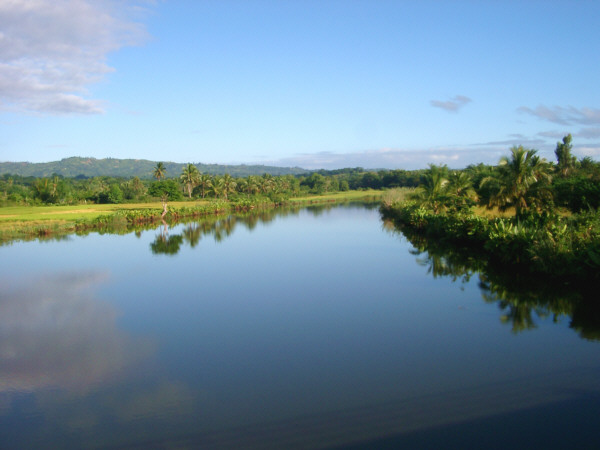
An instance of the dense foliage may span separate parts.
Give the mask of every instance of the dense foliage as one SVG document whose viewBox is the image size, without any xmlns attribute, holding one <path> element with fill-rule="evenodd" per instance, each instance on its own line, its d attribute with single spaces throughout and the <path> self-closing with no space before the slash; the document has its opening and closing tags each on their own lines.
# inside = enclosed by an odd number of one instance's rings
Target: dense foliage
<svg viewBox="0 0 600 450">
<path fill-rule="evenodd" d="M 136 176 L 143 179 L 152 179 L 156 162 L 140 159 L 126 159 L 106 158 L 102 159 L 78 157 L 70 157 L 58 161 L 43 163 L 15 162 L 0 162 L 0 175 L 9 174 L 30 177 L 46 178 L 58 175 L 67 178 L 89 178 L 103 176 L 123 178 L 130 178 Z M 195 163 L 200 172 L 216 175 L 230 174 L 237 177 L 245 177 L 251 175 L 260 175 L 266 173 L 274 175 L 299 175 L 309 173 L 307 169 L 279 167 L 260 165 L 227 165 Z M 186 164 L 170 162 L 165 162 L 164 166 L 169 173 L 180 173 Z"/>
<path fill-rule="evenodd" d="M 494 303 L 502 311 L 501 322 L 512 327 L 513 334 L 536 328 L 538 320 L 551 316 L 554 322 L 568 318 L 570 327 L 578 332 L 581 337 L 590 340 L 600 340 L 600 304 L 597 300 L 597 279 L 579 279 L 575 289 L 573 283 L 564 283 L 553 274 L 549 276 L 531 276 L 530 272 L 519 267 L 515 270 L 513 264 L 502 264 L 489 255 L 489 252 L 479 250 L 474 246 L 464 246 L 450 240 L 433 236 L 429 238 L 417 229 L 403 226 L 401 234 L 403 239 L 408 239 L 414 248 L 411 252 L 416 258 L 418 264 L 427 268 L 428 273 L 435 277 L 449 277 L 455 282 L 466 283 L 476 276 L 483 300 L 487 303 Z M 390 221 L 385 221 L 385 228 L 392 233 L 401 233 Z"/>
<path fill-rule="evenodd" d="M 200 166 L 189 164 L 174 168 L 167 163 L 158 162 L 147 170 L 156 180 L 141 177 L 83 176 L 70 178 L 57 174 L 41 178 L 11 174 L 0 175 L 0 205 L 72 204 L 85 203 L 119 203 L 148 201 L 162 197 L 160 190 L 156 184 L 168 181 L 173 191 L 168 197 L 171 200 L 180 198 L 173 193 L 176 189 L 188 199 L 233 199 L 258 195 L 279 203 L 287 198 L 309 194 L 322 194 L 352 190 L 390 188 L 408 186 L 417 186 L 424 171 L 385 170 L 371 171 L 359 168 L 315 172 L 304 175 L 273 175 L 269 173 L 237 177 L 232 174 L 213 175 L 202 171 Z"/>
<path fill-rule="evenodd" d="M 535 150 L 513 147 L 509 156 L 503 157 L 497 166 L 471 166 L 463 171 L 451 171 L 445 166 L 432 166 L 423 174 L 420 185 L 409 200 L 383 202 L 382 210 L 385 216 L 393 219 L 403 227 L 426 236 L 484 253 L 491 263 L 519 266 L 525 273 L 532 273 L 600 280 L 600 164 L 587 158 L 578 161 L 570 155 L 571 135 L 557 144 L 557 165 L 538 157 Z M 476 206 L 503 212 L 510 215 L 493 214 L 491 218 L 475 211 Z"/>
</svg>

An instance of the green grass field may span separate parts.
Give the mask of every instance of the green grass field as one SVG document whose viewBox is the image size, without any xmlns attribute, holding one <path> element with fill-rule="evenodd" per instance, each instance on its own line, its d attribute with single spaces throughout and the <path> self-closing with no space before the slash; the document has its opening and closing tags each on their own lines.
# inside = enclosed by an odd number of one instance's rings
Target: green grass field
<svg viewBox="0 0 600 450">
<path fill-rule="evenodd" d="M 153 202 L 149 203 L 107 204 L 91 204 L 60 206 L 53 205 L 47 206 L 14 206 L 0 207 L 0 241 L 9 241 L 26 235 L 51 234 L 62 234 L 72 232 L 77 222 L 86 221 L 91 221 L 100 216 L 104 216 L 124 210 L 155 210 L 159 215 L 162 210 L 162 202 Z M 311 204 L 329 202 L 338 202 L 358 200 L 369 198 L 377 199 L 381 197 L 382 191 L 352 191 L 323 195 L 312 195 L 290 199 L 291 204 Z M 191 208 L 211 204 L 210 200 L 169 202 L 168 207 L 172 210 L 179 208 Z"/>
<path fill-rule="evenodd" d="M 4 207 L 0 208 L 0 224 L 13 224 L 16 222 L 44 222 L 51 221 L 66 222 L 83 219 L 92 219 L 99 216 L 109 214 L 121 210 L 136 210 L 151 209 L 162 210 L 162 203 L 158 202 L 151 203 L 108 204 L 71 205 L 67 206 L 18 206 Z M 208 201 L 197 201 L 193 202 L 170 202 L 169 206 L 175 208 L 184 206 L 189 207 L 208 204 Z"/>
<path fill-rule="evenodd" d="M 319 195 L 309 195 L 301 197 L 291 198 L 290 203 L 322 202 L 335 201 L 344 201 L 361 200 L 370 197 L 379 198 L 383 195 L 383 191 L 373 190 L 367 190 L 363 191 L 350 191 Z"/>
</svg>

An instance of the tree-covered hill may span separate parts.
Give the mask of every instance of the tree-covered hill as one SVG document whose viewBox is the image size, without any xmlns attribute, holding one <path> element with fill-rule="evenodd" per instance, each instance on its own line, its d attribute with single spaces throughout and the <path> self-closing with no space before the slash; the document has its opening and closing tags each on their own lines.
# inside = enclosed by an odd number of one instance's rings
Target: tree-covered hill
<svg viewBox="0 0 600 450">
<path fill-rule="evenodd" d="M 142 179 L 151 178 L 157 162 L 140 159 L 123 159 L 107 158 L 101 159 L 78 157 L 70 157 L 58 161 L 43 163 L 15 162 L 0 162 L 0 175 L 5 174 L 39 177 L 49 177 L 55 174 L 70 178 L 81 177 L 110 176 L 127 178 L 136 176 Z M 195 163 L 200 172 L 215 175 L 221 175 L 227 173 L 235 177 L 246 177 L 252 175 L 261 175 L 267 173 L 275 176 L 282 175 L 294 175 L 310 173 L 309 171 L 298 167 L 291 168 L 257 165 L 224 165 Z M 167 177 L 179 177 L 185 164 L 184 163 L 164 162 Z"/>
</svg>

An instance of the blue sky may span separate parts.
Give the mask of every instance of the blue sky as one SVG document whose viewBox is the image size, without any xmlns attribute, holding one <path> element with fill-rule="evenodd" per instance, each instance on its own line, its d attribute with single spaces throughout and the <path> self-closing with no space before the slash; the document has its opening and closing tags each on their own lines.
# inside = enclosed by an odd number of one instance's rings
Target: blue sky
<svg viewBox="0 0 600 450">
<path fill-rule="evenodd" d="M 331 169 L 345 167 L 422 169 L 431 163 L 460 167 L 479 162 L 494 164 L 515 144 L 537 149 L 546 159 L 554 159 L 555 143 L 568 133 L 573 134 L 574 154 L 600 159 L 600 1 L 333 1 L 322 0 L 238 1 L 0 0 L 0 161 L 45 162 L 72 156 L 131 158 L 181 162 L 233 164 L 242 163 Z"/>
</svg>

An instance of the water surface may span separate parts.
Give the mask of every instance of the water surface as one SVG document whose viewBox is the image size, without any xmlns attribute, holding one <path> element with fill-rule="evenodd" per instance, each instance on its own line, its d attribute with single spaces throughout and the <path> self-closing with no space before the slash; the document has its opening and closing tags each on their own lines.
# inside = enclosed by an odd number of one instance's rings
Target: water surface
<svg viewBox="0 0 600 450">
<path fill-rule="evenodd" d="M 421 447 L 480 446 L 489 448 L 594 446 L 600 419 L 600 346 L 592 339 L 581 339 L 568 314 L 551 314 L 529 306 L 527 327 L 518 327 L 502 302 L 484 299 L 479 276 L 439 276 L 432 259 L 414 249 L 406 239 L 383 224 L 376 209 L 359 206 L 341 206 L 237 218 L 233 216 L 122 235 L 72 236 L 62 241 L 18 243 L 0 248 L 0 448 L 170 447 L 233 448 Z"/>
</svg>

